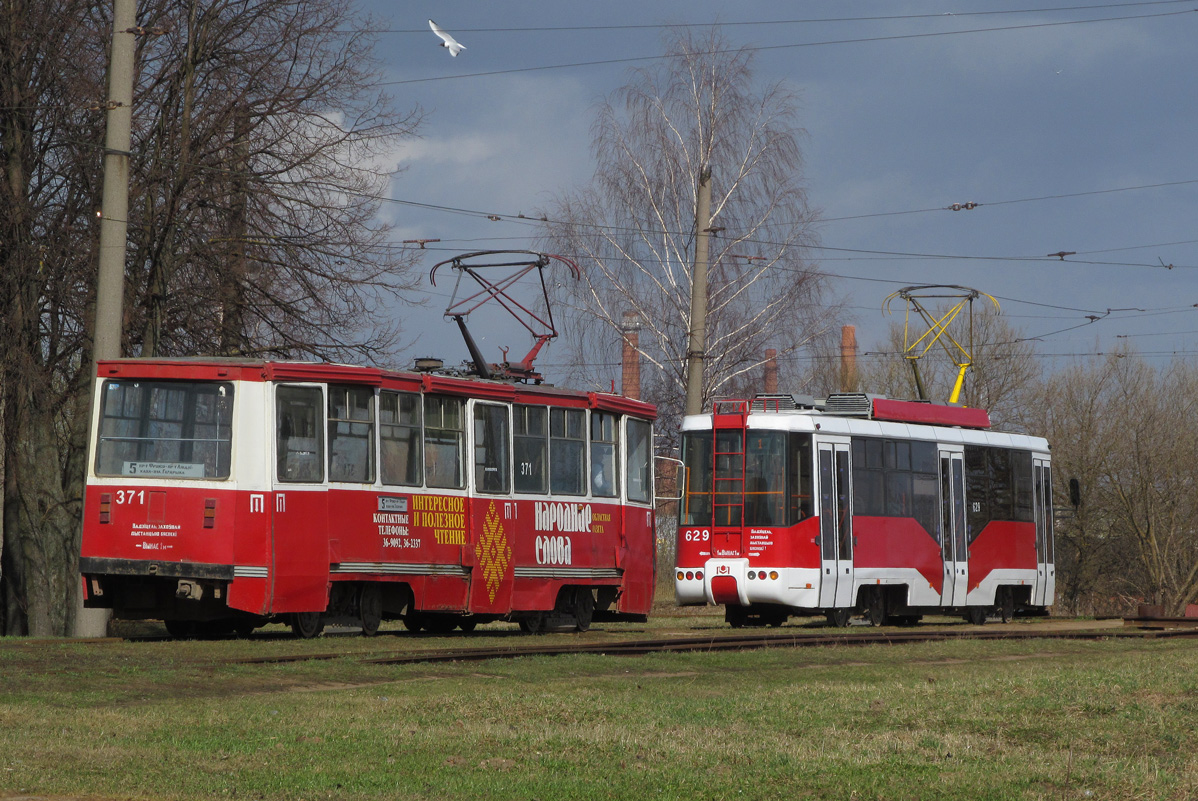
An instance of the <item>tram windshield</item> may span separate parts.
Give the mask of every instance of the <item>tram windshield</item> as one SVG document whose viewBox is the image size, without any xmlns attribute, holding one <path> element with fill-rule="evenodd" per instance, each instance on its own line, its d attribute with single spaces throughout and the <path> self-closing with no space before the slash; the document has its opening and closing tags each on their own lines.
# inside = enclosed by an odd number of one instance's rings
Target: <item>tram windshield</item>
<svg viewBox="0 0 1198 801">
<path fill-rule="evenodd" d="M 95 468 L 96 475 L 183 479 L 222 479 L 230 476 L 233 385 L 226 382 L 144 381 L 107 380 L 102 393 Z"/>
<path fill-rule="evenodd" d="M 730 431 L 694 431 L 683 434 L 682 459 L 686 469 L 680 512 L 680 525 L 750 526 L 777 527 L 793 525 L 812 514 L 812 463 L 810 434 L 750 429 Z"/>
</svg>

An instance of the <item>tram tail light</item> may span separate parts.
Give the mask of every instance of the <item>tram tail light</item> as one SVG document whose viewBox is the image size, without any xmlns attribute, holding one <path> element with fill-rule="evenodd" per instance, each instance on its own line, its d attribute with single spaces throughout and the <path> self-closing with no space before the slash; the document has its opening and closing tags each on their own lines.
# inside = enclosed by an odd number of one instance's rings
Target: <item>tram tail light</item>
<svg viewBox="0 0 1198 801">
<path fill-rule="evenodd" d="M 780 574 L 776 571 L 770 571 L 769 576 L 770 580 L 778 580 Z"/>
<path fill-rule="evenodd" d="M 216 499 L 205 499 L 203 517 L 203 527 L 209 529 L 215 527 Z"/>
<path fill-rule="evenodd" d="M 102 524 L 109 524 L 111 521 L 111 515 L 112 497 L 111 493 L 104 493 L 100 495 L 99 514 L 99 522 Z"/>
<path fill-rule="evenodd" d="M 677 580 L 679 580 L 680 581 L 684 579 L 684 575 L 683 571 L 678 571 L 676 576 Z"/>
<path fill-rule="evenodd" d="M 695 572 L 695 578 L 699 580 L 703 580 L 703 573 L 701 570 Z"/>
</svg>

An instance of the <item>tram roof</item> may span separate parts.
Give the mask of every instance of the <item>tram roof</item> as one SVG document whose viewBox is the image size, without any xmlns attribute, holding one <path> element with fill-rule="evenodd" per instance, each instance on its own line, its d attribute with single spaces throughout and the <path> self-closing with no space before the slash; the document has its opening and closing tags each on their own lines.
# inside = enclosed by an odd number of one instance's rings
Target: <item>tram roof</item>
<svg viewBox="0 0 1198 801">
<path fill-rule="evenodd" d="M 717 402 L 716 409 L 722 412 L 739 405 L 739 412 L 693 415 L 685 417 L 681 426 L 683 431 L 707 430 L 730 422 L 739 416 L 747 429 L 792 431 L 847 436 L 892 438 L 935 441 L 948 444 L 974 444 L 1017 448 L 1047 452 L 1050 446 L 1045 438 L 1023 434 L 989 430 L 989 416 L 984 410 L 906 401 L 896 401 L 875 396 L 856 395 L 853 399 L 861 402 L 847 406 L 843 403 L 795 396 L 793 406 L 771 402 L 780 396 L 766 396 L 768 402 L 762 403 L 760 397 L 749 401 Z M 837 413 L 846 408 L 853 411 Z"/>
<path fill-rule="evenodd" d="M 433 372 L 401 371 L 334 363 L 253 359 L 233 357 L 176 357 L 172 358 L 129 358 L 100 361 L 98 367 L 98 377 L 152 380 L 217 380 L 263 382 L 280 381 L 353 384 L 407 391 L 420 391 L 499 401 L 534 403 L 581 408 L 592 408 L 650 419 L 656 419 L 656 406 L 616 394 L 560 388 L 544 384 L 528 384 Z"/>
</svg>

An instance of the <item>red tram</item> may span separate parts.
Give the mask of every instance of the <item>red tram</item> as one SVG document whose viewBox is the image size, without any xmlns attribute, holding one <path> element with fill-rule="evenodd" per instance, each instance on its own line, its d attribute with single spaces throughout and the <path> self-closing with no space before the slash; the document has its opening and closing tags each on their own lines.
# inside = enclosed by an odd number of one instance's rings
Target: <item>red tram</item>
<svg viewBox="0 0 1198 801">
<path fill-rule="evenodd" d="M 384 619 L 401 619 L 409 629 L 444 631 L 499 619 L 517 621 L 526 632 L 564 626 L 586 629 L 593 618 L 644 617 L 653 597 L 655 549 L 652 442 L 654 407 L 625 397 L 424 371 L 396 372 L 332 364 L 220 359 L 122 359 L 100 363 L 89 460 L 81 556 L 86 606 L 111 608 L 119 619 L 163 619 L 174 636 L 248 631 L 269 621 L 286 621 L 299 636 L 316 636 L 326 623 L 353 623 L 372 635 Z"/>
<path fill-rule="evenodd" d="M 1016 613 L 1044 613 L 1053 602 L 1055 580 L 1049 446 L 1043 438 L 990 431 L 986 411 L 841 393 L 823 401 L 791 395 L 760 396 L 748 401 L 716 402 L 713 414 L 688 416 L 683 423 L 682 458 L 685 468 L 677 544 L 676 595 L 680 605 L 723 604 L 731 625 L 779 625 L 791 615 L 826 615 L 831 625 L 847 625 L 851 615 L 862 612 L 873 624 L 917 622 L 925 613 L 960 614 L 977 625 L 996 613 L 1006 622 Z"/>
</svg>

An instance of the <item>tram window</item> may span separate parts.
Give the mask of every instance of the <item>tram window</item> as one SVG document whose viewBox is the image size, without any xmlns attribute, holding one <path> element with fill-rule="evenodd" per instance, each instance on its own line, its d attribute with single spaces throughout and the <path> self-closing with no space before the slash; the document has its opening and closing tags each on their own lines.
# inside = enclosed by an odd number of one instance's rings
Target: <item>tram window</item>
<svg viewBox="0 0 1198 801">
<path fill-rule="evenodd" d="M 788 494 L 790 506 L 788 518 L 788 523 L 793 524 L 810 517 L 813 513 L 811 435 L 792 433 L 789 438 L 787 477 L 788 483 Z"/>
<path fill-rule="evenodd" d="M 627 496 L 630 501 L 646 503 L 652 501 L 652 425 L 645 421 L 626 417 L 626 433 L 627 449 L 626 464 Z"/>
<path fill-rule="evenodd" d="M 99 475 L 112 475 L 194 479 L 227 478 L 230 474 L 233 385 L 225 382 L 158 382 L 109 380 L 104 385 L 95 471 Z"/>
<path fill-rule="evenodd" d="M 965 446 L 965 469 L 969 502 L 967 510 L 969 536 L 971 543 L 993 520 L 1033 522 L 1033 499 L 1032 458 L 1030 452 L 983 446 Z"/>
<path fill-rule="evenodd" d="M 508 493 L 510 488 L 509 468 L 508 407 L 481 403 L 474 406 L 474 476 L 476 490 L 486 493 Z"/>
<path fill-rule="evenodd" d="M 379 394 L 379 409 L 381 461 L 381 476 L 383 484 L 417 486 L 421 483 L 422 452 L 420 395 L 413 393 L 401 393 L 384 391 Z"/>
<path fill-rule="evenodd" d="M 461 399 L 434 395 L 425 395 L 424 416 L 425 421 L 424 446 L 426 486 L 434 488 L 464 488 L 465 439 L 464 434 L 463 403 Z"/>
<path fill-rule="evenodd" d="M 556 409 L 550 409 L 550 476 L 551 492 L 555 494 L 581 495 L 586 493 L 586 470 L 585 412 L 580 409 Z"/>
<path fill-rule="evenodd" d="M 336 482 L 370 483 L 374 482 L 374 390 L 368 387 L 330 385 L 328 393 L 329 467 L 329 480 Z"/>
<path fill-rule="evenodd" d="M 894 470 L 885 472 L 886 497 L 885 506 L 885 515 L 891 517 L 914 517 L 914 510 L 912 500 L 912 477 L 909 471 Z"/>
<path fill-rule="evenodd" d="M 1020 522 L 1030 522 L 1034 520 L 1033 514 L 1032 467 L 1033 462 L 1031 453 L 1026 451 L 1012 451 L 1011 456 L 1011 468 L 1014 491 L 1014 499 L 1013 520 Z"/>
<path fill-rule="evenodd" d="M 713 431 L 708 431 L 684 432 L 682 440 L 682 460 L 684 464 L 685 483 L 682 501 L 680 505 L 680 525 L 712 525 L 713 446 Z"/>
<path fill-rule="evenodd" d="M 516 405 L 513 409 L 514 452 L 515 462 L 515 491 L 522 493 L 547 493 L 548 474 L 546 469 L 547 463 L 548 442 L 547 409 L 543 407 Z"/>
<path fill-rule="evenodd" d="M 938 503 L 937 449 L 934 442 L 859 438 L 853 441 L 854 458 L 853 475 L 854 514 L 864 516 L 882 516 L 914 518 L 929 535 L 936 539 L 938 530 Z"/>
<path fill-rule="evenodd" d="M 747 437 L 744 500 L 745 506 L 744 525 L 773 526 L 786 526 L 786 460 L 785 456 L 786 436 L 784 432 L 772 431 L 748 430 Z"/>
<path fill-rule="evenodd" d="M 597 497 L 615 497 L 619 491 L 616 467 L 618 463 L 618 415 L 596 411 L 591 413 L 590 464 L 591 494 Z"/>
<path fill-rule="evenodd" d="M 324 481 L 324 461 L 323 398 L 321 390 L 317 387 L 279 386 L 276 392 L 276 456 L 278 480 L 285 482 L 318 483 Z"/>
</svg>

